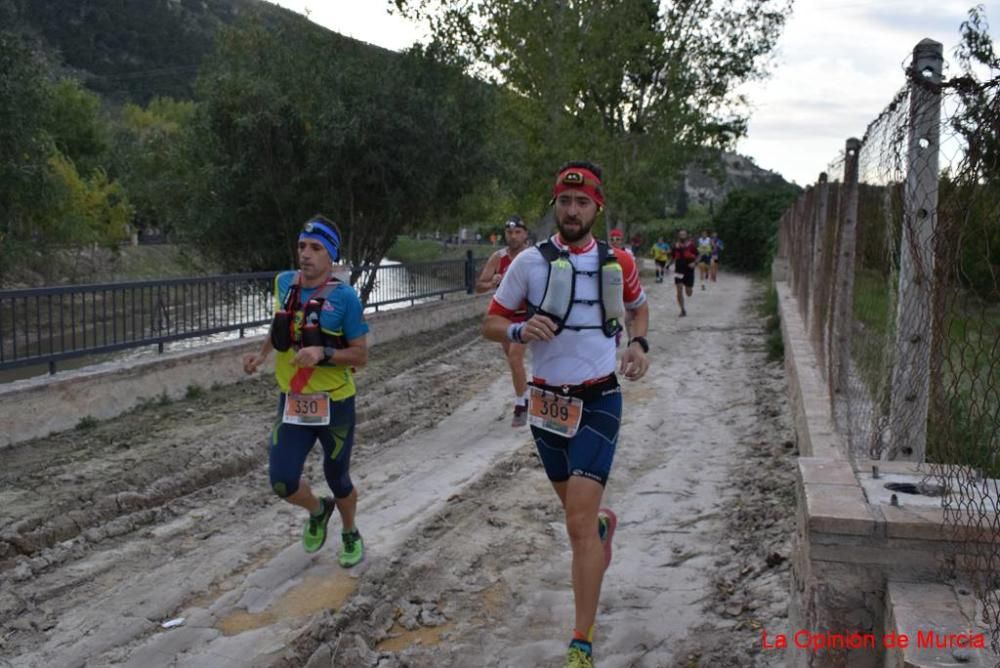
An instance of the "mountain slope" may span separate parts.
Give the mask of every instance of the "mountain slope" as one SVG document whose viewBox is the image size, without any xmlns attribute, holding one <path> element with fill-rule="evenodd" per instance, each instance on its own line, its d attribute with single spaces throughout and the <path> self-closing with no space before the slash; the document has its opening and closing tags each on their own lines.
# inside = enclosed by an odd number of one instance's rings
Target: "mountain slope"
<svg viewBox="0 0 1000 668">
<path fill-rule="evenodd" d="M 66 0 L 0 0 L 0 24 L 35 35 L 46 49 L 56 54 L 54 59 L 84 81 L 88 87 L 113 100 L 128 100 L 144 103 L 157 94 L 190 99 L 200 63 L 211 52 L 218 29 L 254 14 L 267 23 L 290 22 L 308 29 L 325 30 L 293 12 L 260 0 Z"/>
</svg>

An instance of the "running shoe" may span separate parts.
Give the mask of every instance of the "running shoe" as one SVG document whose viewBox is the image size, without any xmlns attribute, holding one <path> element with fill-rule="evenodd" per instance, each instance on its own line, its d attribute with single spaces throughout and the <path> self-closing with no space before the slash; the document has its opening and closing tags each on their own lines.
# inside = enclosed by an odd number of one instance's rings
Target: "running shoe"
<svg viewBox="0 0 1000 668">
<path fill-rule="evenodd" d="M 617 518 L 614 512 L 607 508 L 601 508 L 598 512 L 598 523 L 599 537 L 604 548 L 605 556 L 605 569 L 610 565 L 612 558 L 612 542 L 617 524 Z"/>
<path fill-rule="evenodd" d="M 364 556 L 364 547 L 362 538 L 358 530 L 355 529 L 349 532 L 342 532 L 342 539 L 343 545 L 339 557 L 339 563 L 341 567 L 348 568 L 355 566 L 363 560 Z"/>
<path fill-rule="evenodd" d="M 527 423 L 527 417 L 528 409 L 527 404 L 519 403 L 515 405 L 511 426 L 515 428 L 525 426 Z"/>
<path fill-rule="evenodd" d="M 319 550 L 324 545 L 327 534 L 327 526 L 331 516 L 335 508 L 335 504 L 332 498 L 325 497 L 320 500 L 322 512 L 319 516 L 310 515 L 305 526 L 303 534 L 303 542 L 304 548 L 307 553 L 313 553 Z"/>
<path fill-rule="evenodd" d="M 565 668 L 593 668 L 594 665 L 592 655 L 576 645 L 571 644 L 567 652 Z"/>
</svg>

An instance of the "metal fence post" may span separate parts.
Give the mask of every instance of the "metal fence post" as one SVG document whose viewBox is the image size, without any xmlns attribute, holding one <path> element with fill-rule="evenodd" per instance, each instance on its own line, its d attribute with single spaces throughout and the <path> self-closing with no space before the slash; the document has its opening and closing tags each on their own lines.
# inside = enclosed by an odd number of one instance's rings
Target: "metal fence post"
<svg viewBox="0 0 1000 668">
<path fill-rule="evenodd" d="M 835 273 L 831 357 L 831 396 L 847 392 L 851 350 L 851 337 L 853 325 L 854 279 L 856 257 L 859 159 L 861 143 L 857 138 L 849 138 L 846 142 Z"/>
<path fill-rule="evenodd" d="M 890 459 L 921 461 L 925 459 L 928 415 L 932 322 L 931 303 L 934 273 L 934 254 L 933 241 L 937 219 L 938 191 L 938 161 L 941 109 L 940 88 L 943 58 L 941 43 L 925 38 L 914 49 L 911 71 L 907 171 L 905 189 L 895 350 L 890 402 Z"/>
<path fill-rule="evenodd" d="M 472 250 L 466 250 L 465 271 L 465 285 L 467 294 L 474 294 L 476 279 L 476 268 Z"/>
</svg>

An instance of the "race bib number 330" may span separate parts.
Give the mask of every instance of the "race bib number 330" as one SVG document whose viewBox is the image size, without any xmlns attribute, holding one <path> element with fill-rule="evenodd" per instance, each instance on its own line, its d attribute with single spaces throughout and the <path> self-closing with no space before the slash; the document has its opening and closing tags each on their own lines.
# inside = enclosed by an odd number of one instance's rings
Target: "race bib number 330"
<svg viewBox="0 0 1000 668">
<path fill-rule="evenodd" d="M 283 423 L 302 425 L 315 426 L 330 425 L 330 404 L 328 395 L 324 393 L 306 394 L 288 393 L 286 398 L 283 416 Z"/>
<path fill-rule="evenodd" d="M 531 425 L 568 438 L 574 437 L 579 427 L 583 410 L 583 402 L 579 398 L 569 397 L 545 391 L 533 386 L 530 389 L 529 421 Z"/>
</svg>

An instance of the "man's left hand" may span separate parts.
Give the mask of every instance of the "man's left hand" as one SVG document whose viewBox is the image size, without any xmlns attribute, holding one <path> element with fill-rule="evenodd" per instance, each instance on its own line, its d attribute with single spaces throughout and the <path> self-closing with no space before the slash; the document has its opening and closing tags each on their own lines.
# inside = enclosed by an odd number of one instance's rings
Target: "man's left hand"
<svg viewBox="0 0 1000 668">
<path fill-rule="evenodd" d="M 319 364 L 323 360 L 324 354 L 323 346 L 311 346 L 300 349 L 296 354 L 292 361 L 293 366 L 300 367 L 313 367 Z"/>
<path fill-rule="evenodd" d="M 646 355 L 638 344 L 634 344 L 628 346 L 622 355 L 621 360 L 620 369 L 625 378 L 631 381 L 638 380 L 645 374 L 649 367 L 649 363 Z"/>
</svg>

